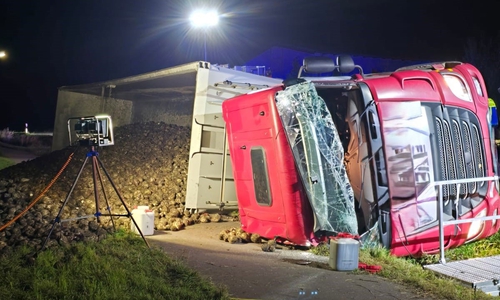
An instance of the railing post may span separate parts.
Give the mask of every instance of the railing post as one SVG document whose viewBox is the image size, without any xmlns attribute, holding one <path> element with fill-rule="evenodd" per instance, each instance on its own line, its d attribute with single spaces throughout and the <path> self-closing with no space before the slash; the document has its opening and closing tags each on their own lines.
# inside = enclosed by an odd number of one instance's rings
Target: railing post
<svg viewBox="0 0 500 300">
<path fill-rule="evenodd" d="M 446 261 L 444 251 L 444 236 L 443 215 L 443 190 L 442 183 L 439 183 L 439 187 L 438 185 L 439 190 L 438 205 L 439 206 L 438 211 L 439 236 L 440 257 L 440 258 L 439 262 L 442 264 L 446 264 Z"/>
<path fill-rule="evenodd" d="M 443 181 L 433 182 L 434 186 L 438 186 L 439 197 L 437 197 L 438 201 L 438 216 L 440 257 L 439 262 L 442 264 L 446 264 L 444 240 L 444 226 L 448 225 L 468 222 L 469 223 L 476 219 L 475 218 L 460 219 L 456 218 L 452 221 L 444 221 L 443 218 L 444 213 L 443 200 L 443 184 L 457 184 L 457 195 L 456 206 L 457 212 L 459 212 L 460 188 L 462 184 L 466 184 L 470 182 L 488 181 L 488 186 L 492 180 L 494 185 L 499 179 L 499 177 L 495 175 L 496 176 L 470 179 L 452 180 L 447 181 Z M 493 217 L 489 217 L 477 218 L 477 219 L 482 220 L 486 219 L 487 220 L 500 219 L 500 215 Z"/>
</svg>

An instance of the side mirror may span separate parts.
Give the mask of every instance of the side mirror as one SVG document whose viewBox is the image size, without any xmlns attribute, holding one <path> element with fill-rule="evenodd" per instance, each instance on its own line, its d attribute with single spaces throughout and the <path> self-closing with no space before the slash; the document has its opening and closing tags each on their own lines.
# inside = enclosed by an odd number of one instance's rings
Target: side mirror
<svg viewBox="0 0 500 300">
<path fill-rule="evenodd" d="M 307 57 L 303 59 L 303 63 L 304 71 L 308 73 L 324 73 L 333 72 L 337 67 L 332 59 L 328 57 L 312 56 L 311 57 Z"/>
<path fill-rule="evenodd" d="M 337 61 L 336 63 L 340 72 L 343 73 L 349 73 L 353 71 L 356 65 L 355 64 L 351 56 L 345 55 L 340 55 L 337 57 Z"/>
<path fill-rule="evenodd" d="M 316 74 L 325 73 L 329 73 L 338 70 L 339 72 L 344 74 L 352 72 L 357 67 L 362 77 L 363 73 L 362 68 L 358 65 L 355 64 L 351 56 L 345 55 L 340 55 L 336 57 L 336 61 L 329 57 L 314 56 L 303 58 L 303 65 L 300 67 L 298 75 L 299 79 L 302 75 L 302 72 Z"/>
</svg>

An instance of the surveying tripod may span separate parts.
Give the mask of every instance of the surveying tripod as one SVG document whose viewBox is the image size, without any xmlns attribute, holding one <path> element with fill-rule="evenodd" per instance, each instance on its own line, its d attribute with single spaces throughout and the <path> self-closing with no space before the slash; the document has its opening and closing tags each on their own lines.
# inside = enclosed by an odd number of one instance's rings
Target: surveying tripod
<svg viewBox="0 0 500 300">
<path fill-rule="evenodd" d="M 90 146 L 89 152 L 87 152 L 86 157 L 82 164 L 76 177 L 51 227 L 50 231 L 41 248 L 40 251 L 44 249 L 56 225 L 56 224 L 67 221 L 71 221 L 93 217 L 96 217 L 98 223 L 100 223 L 100 216 L 107 216 L 111 217 L 111 221 L 114 229 L 116 232 L 116 228 L 112 217 L 129 217 L 131 219 L 142 238 L 148 247 L 150 247 L 142 232 L 125 203 L 115 184 L 114 183 L 99 157 L 99 155 L 94 146 Z M 73 191 L 89 158 L 91 157 L 92 163 L 94 194 L 96 211 L 95 214 L 91 215 L 82 216 L 74 218 L 61 220 L 61 215 L 65 206 L 70 198 Z M 128 214 L 112 214 L 108 199 L 104 187 L 99 167 L 101 167 Z M 104 214 L 101 213 L 99 207 L 99 193 L 97 185 L 98 180 L 106 202 L 108 213 Z"/>
</svg>

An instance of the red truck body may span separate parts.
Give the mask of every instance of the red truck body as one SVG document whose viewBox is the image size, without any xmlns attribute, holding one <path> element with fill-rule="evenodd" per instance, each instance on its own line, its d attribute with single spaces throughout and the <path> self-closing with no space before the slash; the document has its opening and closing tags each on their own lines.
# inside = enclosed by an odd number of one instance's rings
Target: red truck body
<svg viewBox="0 0 500 300">
<path fill-rule="evenodd" d="M 284 88 L 280 86 L 259 93 L 243 95 L 223 103 L 224 116 L 228 121 L 226 127 L 229 139 L 229 148 L 233 165 L 233 174 L 237 192 L 241 224 L 243 229 L 248 232 L 257 233 L 266 238 L 271 238 L 279 237 L 300 245 L 307 245 L 314 236 L 312 230 L 311 208 L 303 190 L 295 165 L 292 153 L 282 127 L 275 103 L 275 94 Z M 256 184 L 259 188 L 255 189 Z"/>
<path fill-rule="evenodd" d="M 472 65 L 458 61 L 406 67 L 390 73 L 336 77 L 311 77 L 306 80 L 313 83 L 318 94 L 324 101 L 333 119 L 344 149 L 344 164 L 354 194 L 359 234 L 376 227 L 379 241 L 395 255 L 400 256 L 434 253 L 439 250 L 438 193 L 433 183 L 439 181 L 481 178 L 495 175 L 496 153 L 492 152 L 493 137 L 488 115 L 488 98 L 483 78 L 478 70 Z M 276 106 L 276 95 L 286 89 L 285 85 L 239 96 L 223 102 L 223 112 L 228 138 L 242 226 L 244 230 L 272 239 L 277 238 L 297 245 L 308 245 L 321 239 L 322 235 L 314 231 L 314 208 L 308 198 L 281 119 Z M 498 215 L 500 204 L 497 183 L 485 182 L 443 186 L 443 208 L 445 219 L 459 219 Z M 500 222 L 479 220 L 469 223 L 444 226 L 445 247 L 455 247 L 470 241 L 487 237 L 499 231 Z"/>
</svg>

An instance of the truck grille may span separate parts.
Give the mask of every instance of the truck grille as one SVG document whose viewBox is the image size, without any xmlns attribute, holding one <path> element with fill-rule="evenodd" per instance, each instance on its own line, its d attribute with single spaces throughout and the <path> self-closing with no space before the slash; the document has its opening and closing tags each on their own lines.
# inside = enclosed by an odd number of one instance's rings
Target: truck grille
<svg viewBox="0 0 500 300">
<path fill-rule="evenodd" d="M 458 169 L 457 175 L 458 173 L 459 178 L 467 178 L 466 169 L 465 167 L 466 165 L 464 154 L 464 150 L 461 146 L 456 148 L 457 158 L 457 165 Z M 452 120 L 452 131 L 453 135 L 457 137 L 457 139 L 461 141 L 463 140 L 459 124 L 456 120 Z M 468 191 L 467 190 L 467 185 L 463 184 L 462 184 L 459 191 L 460 195 L 466 195 Z"/>
<path fill-rule="evenodd" d="M 462 120 L 462 125 L 464 144 L 464 151 L 467 153 L 472 153 L 473 150 L 472 145 L 471 130 L 469 124 L 463 121 Z M 471 174 L 472 177 L 476 177 L 476 163 L 473 159 L 470 163 L 466 164 L 466 168 L 467 174 Z M 470 192 L 471 193 L 475 193 L 477 189 L 477 184 L 478 183 L 474 182 L 468 184 L 468 188 Z"/>
<path fill-rule="evenodd" d="M 436 180 L 452 180 L 482 177 L 486 176 L 484 162 L 484 154 L 481 135 L 478 124 L 477 118 L 470 112 L 464 109 L 454 108 L 440 107 L 433 110 L 435 130 L 434 141 L 439 152 L 436 171 Z M 447 185 L 443 186 L 443 199 L 456 199 L 458 191 L 460 198 L 469 196 L 477 192 L 478 190 L 478 183 L 460 184 L 460 191 L 457 190 L 457 185 Z M 479 185 L 483 186 L 484 182 Z"/>
</svg>

